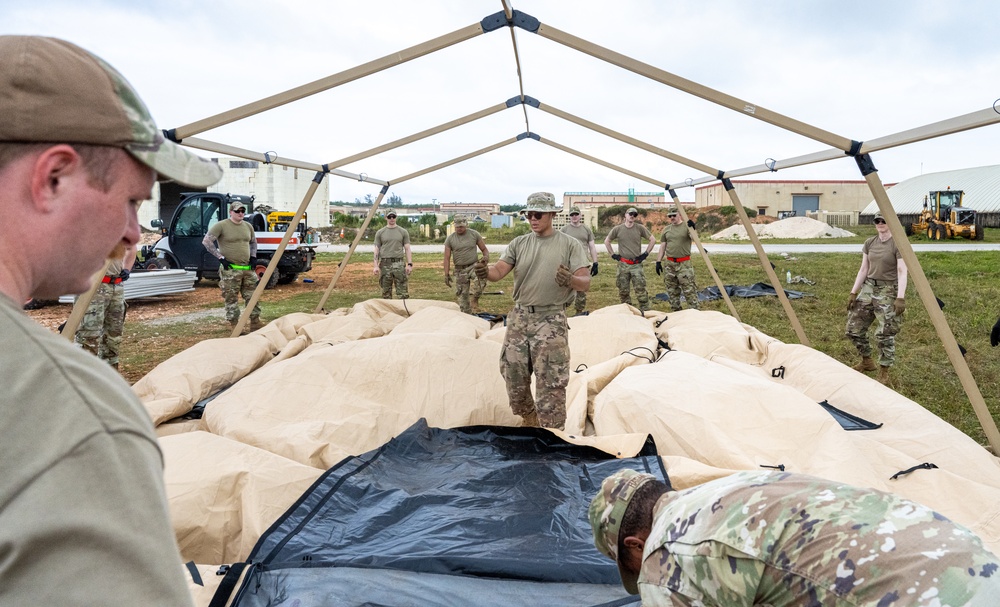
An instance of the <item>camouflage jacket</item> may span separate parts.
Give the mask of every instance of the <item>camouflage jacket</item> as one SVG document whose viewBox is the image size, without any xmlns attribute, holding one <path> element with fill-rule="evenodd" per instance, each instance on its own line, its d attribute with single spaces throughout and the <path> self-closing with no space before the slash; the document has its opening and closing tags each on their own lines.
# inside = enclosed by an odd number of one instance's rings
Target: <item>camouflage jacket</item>
<svg viewBox="0 0 1000 607">
<path fill-rule="evenodd" d="M 1000 562 L 974 534 L 926 507 L 894 495 L 798 474 L 770 472 L 742 472 L 684 491 L 666 493 L 655 505 L 652 531 L 646 543 L 638 583 L 644 606 L 723 606 L 824 607 L 981 606 L 1000 604 Z"/>
</svg>

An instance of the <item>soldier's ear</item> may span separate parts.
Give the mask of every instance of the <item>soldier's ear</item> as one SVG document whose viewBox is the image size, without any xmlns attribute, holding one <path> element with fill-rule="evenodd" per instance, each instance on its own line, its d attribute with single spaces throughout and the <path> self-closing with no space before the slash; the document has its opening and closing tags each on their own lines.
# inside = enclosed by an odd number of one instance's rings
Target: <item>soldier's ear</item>
<svg viewBox="0 0 1000 607">
<path fill-rule="evenodd" d="M 641 554 L 644 548 L 645 543 L 645 539 L 634 535 L 630 535 L 625 537 L 623 541 L 624 546 L 629 549 L 637 550 Z"/>
</svg>

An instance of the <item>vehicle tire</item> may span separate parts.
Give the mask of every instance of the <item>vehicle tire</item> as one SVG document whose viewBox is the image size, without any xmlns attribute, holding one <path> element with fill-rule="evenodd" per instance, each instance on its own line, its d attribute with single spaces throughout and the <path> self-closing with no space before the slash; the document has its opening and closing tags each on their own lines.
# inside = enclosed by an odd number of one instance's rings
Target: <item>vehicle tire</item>
<svg viewBox="0 0 1000 607">
<path fill-rule="evenodd" d="M 289 284 L 294 282 L 297 278 L 298 274 L 296 273 L 288 273 L 282 275 L 278 280 L 278 284 Z"/>
<path fill-rule="evenodd" d="M 936 228 L 935 224 L 929 224 L 927 230 L 926 235 L 929 240 L 934 240 L 936 233 Z"/>
<path fill-rule="evenodd" d="M 145 270 L 164 270 L 171 269 L 171 266 L 167 259 L 157 257 L 151 259 L 147 261 L 144 267 Z"/>
<path fill-rule="evenodd" d="M 985 234 L 985 230 L 982 219 L 978 217 L 975 224 L 975 232 L 974 239 L 980 241 L 984 240 Z"/>
<path fill-rule="evenodd" d="M 914 232 L 912 224 L 906 223 L 908 224 L 904 224 L 904 230 L 906 235 L 911 237 L 914 233 Z"/>
<path fill-rule="evenodd" d="M 277 270 L 271 275 L 269 280 L 265 286 L 265 289 L 271 289 L 275 287 L 278 283 L 279 279 L 279 274 Z"/>
</svg>

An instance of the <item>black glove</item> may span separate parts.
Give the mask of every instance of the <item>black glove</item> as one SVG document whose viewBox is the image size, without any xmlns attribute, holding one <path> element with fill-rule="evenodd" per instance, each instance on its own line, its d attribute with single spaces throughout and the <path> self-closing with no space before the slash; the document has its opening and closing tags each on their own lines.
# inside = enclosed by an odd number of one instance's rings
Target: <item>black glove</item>
<svg viewBox="0 0 1000 607">
<path fill-rule="evenodd" d="M 219 257 L 220 267 L 221 267 L 228 270 L 231 269 L 233 264 L 227 260 L 223 257 Z"/>
<path fill-rule="evenodd" d="M 640 254 L 640 255 L 636 257 L 634 261 L 637 263 L 641 263 L 642 262 L 648 257 L 648 252 L 644 252 Z"/>
<path fill-rule="evenodd" d="M 130 276 L 130 270 L 125 268 L 124 268 L 119 272 L 119 277 L 121 280 L 123 282 L 128 280 Z"/>
<path fill-rule="evenodd" d="M 657 261 L 655 265 L 656 274 L 661 276 L 663 270 L 662 263 L 661 261 Z"/>
<path fill-rule="evenodd" d="M 990 340 L 991 346 L 996 347 L 1000 342 L 1000 318 L 997 322 L 993 327 L 990 336 Z"/>
<path fill-rule="evenodd" d="M 249 259 L 249 266 L 250 266 L 252 270 L 256 268 L 258 264 L 258 260 L 255 256 L 251 256 Z"/>
<path fill-rule="evenodd" d="M 616 261 L 621 261 L 621 256 L 618 254 L 612 254 L 612 259 Z"/>
<path fill-rule="evenodd" d="M 688 227 L 693 229 L 696 228 L 696 225 L 694 221 L 690 219 L 688 219 L 687 223 Z"/>
<path fill-rule="evenodd" d="M 596 276 L 598 273 L 598 262 L 594 261 L 591 267 L 590 274 L 592 276 Z"/>
</svg>

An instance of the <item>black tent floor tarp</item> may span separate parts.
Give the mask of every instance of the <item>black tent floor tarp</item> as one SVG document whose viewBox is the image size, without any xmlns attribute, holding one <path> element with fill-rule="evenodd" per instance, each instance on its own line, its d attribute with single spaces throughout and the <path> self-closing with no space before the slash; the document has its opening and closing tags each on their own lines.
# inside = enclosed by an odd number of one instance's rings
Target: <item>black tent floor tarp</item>
<svg viewBox="0 0 1000 607">
<path fill-rule="evenodd" d="M 325 605 L 354 606 L 585 606 L 637 604 L 639 598 L 626 595 L 614 564 L 595 549 L 587 517 L 588 504 L 604 478 L 625 467 L 647 472 L 667 481 L 666 471 L 651 439 L 637 457 L 619 460 L 597 449 L 570 444 L 545 430 L 494 426 L 436 429 L 421 420 L 377 450 L 343 461 L 326 472 L 261 538 L 248 558 L 248 569 L 233 604 L 244 607 Z M 212 604 L 223 604 L 221 595 Z"/>
</svg>

